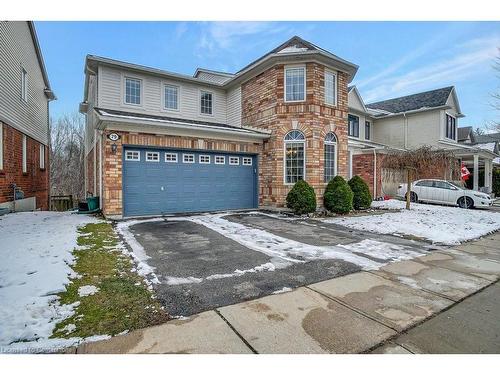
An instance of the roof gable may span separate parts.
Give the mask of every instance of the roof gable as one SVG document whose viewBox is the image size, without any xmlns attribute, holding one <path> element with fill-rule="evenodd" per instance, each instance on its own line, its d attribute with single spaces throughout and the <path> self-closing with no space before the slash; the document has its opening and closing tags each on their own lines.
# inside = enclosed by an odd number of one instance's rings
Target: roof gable
<svg viewBox="0 0 500 375">
<path fill-rule="evenodd" d="M 350 109 L 359 110 L 357 111 L 367 112 L 367 109 L 361 96 L 356 86 L 350 86 L 348 89 L 348 105 Z"/>
</svg>

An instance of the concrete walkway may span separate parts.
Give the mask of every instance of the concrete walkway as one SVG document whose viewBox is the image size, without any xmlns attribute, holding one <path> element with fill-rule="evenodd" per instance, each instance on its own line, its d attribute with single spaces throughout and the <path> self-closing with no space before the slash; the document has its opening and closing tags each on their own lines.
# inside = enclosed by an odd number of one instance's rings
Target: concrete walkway
<svg viewBox="0 0 500 375">
<path fill-rule="evenodd" d="M 368 352 L 375 348 L 375 353 L 420 353 L 485 352 L 498 351 L 500 328 L 498 322 L 500 285 L 493 285 L 500 277 L 500 232 L 457 247 L 432 252 L 431 254 L 408 261 L 392 263 L 376 271 L 360 272 L 299 288 L 287 293 L 278 294 L 201 313 L 184 320 L 174 320 L 165 324 L 140 330 L 105 341 L 84 344 L 76 349 L 76 353 L 353 353 Z"/>
</svg>

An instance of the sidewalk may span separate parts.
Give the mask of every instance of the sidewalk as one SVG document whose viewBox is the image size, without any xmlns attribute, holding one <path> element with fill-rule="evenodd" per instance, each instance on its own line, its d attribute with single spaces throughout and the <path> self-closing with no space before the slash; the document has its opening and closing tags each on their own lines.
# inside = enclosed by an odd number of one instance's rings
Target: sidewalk
<svg viewBox="0 0 500 375">
<path fill-rule="evenodd" d="M 456 247 L 432 252 L 428 255 L 408 261 L 392 263 L 376 271 L 361 272 L 299 288 L 291 292 L 274 295 L 202 313 L 183 320 L 174 320 L 160 326 L 151 327 L 105 341 L 85 344 L 71 351 L 78 353 L 353 353 L 368 352 L 374 348 L 380 352 L 476 352 L 475 347 L 486 352 L 498 350 L 498 346 L 478 343 L 484 335 L 486 342 L 498 342 L 500 327 L 496 318 L 500 304 L 489 301 L 492 295 L 498 296 L 500 287 L 496 285 L 479 292 L 500 279 L 500 232 L 482 239 Z M 457 345 L 460 338 L 464 345 Z M 448 310 L 437 316 L 443 310 Z"/>
</svg>

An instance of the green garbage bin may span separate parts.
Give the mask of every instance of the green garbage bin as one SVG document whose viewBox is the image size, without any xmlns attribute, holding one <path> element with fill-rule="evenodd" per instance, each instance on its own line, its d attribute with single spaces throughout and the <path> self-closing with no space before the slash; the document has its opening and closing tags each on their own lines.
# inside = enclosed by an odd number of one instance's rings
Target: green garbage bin
<svg viewBox="0 0 500 375">
<path fill-rule="evenodd" d="M 87 198 L 88 210 L 89 211 L 93 211 L 99 208 L 99 198 L 98 196 L 96 197 L 91 197 Z"/>
</svg>

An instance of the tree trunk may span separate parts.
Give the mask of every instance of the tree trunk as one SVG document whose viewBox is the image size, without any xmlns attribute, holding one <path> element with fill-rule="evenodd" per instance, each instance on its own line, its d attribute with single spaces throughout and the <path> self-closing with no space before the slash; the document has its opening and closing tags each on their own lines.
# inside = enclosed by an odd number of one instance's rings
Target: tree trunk
<svg viewBox="0 0 500 375">
<path fill-rule="evenodd" d="M 407 168 L 407 184 L 406 203 L 406 209 L 409 210 L 410 210 L 411 195 L 411 172 L 410 168 Z"/>
</svg>

